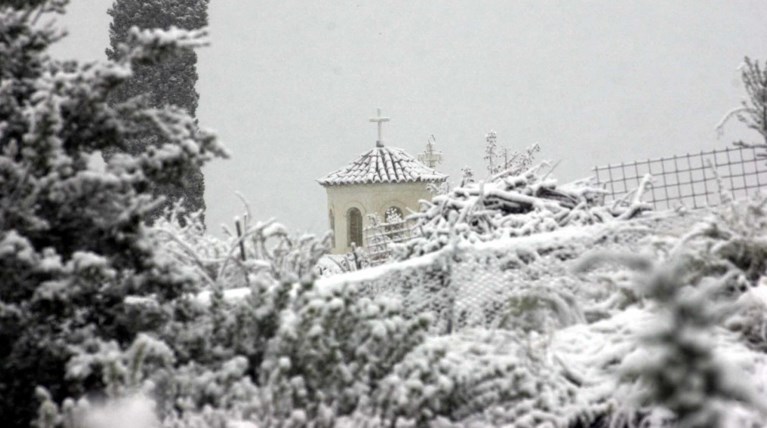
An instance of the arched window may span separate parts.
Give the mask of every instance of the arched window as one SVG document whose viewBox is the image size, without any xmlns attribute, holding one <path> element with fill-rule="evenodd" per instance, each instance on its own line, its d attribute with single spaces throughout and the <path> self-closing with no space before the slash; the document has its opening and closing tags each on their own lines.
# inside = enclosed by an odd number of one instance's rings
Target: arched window
<svg viewBox="0 0 767 428">
<path fill-rule="evenodd" d="M 358 247 L 362 247 L 362 235 L 363 231 L 362 218 L 361 212 L 356 208 L 350 208 L 347 214 L 348 227 L 347 242 L 347 246 L 351 247 L 353 242 Z"/>
<path fill-rule="evenodd" d="M 332 233 L 332 246 L 335 247 L 336 245 L 336 239 L 335 222 L 333 212 L 331 209 L 329 212 L 329 219 L 330 229 Z"/>
<path fill-rule="evenodd" d="M 386 210 L 385 215 L 385 223 L 397 223 L 401 222 L 404 218 L 403 213 L 401 209 L 395 206 L 391 206 Z"/>
</svg>

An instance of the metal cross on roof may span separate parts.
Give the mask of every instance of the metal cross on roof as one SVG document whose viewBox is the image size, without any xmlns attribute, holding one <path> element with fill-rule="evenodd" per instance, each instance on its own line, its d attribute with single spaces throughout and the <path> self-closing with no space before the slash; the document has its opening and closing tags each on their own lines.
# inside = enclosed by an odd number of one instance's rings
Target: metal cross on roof
<svg viewBox="0 0 767 428">
<path fill-rule="evenodd" d="M 435 139 L 433 135 L 428 139 L 426 150 L 422 153 L 418 155 L 418 160 L 432 169 L 436 167 L 437 164 L 441 163 L 442 159 L 442 152 L 434 150 L 434 145 Z"/>
<path fill-rule="evenodd" d="M 377 108 L 377 117 L 373 118 L 370 118 L 370 122 L 377 122 L 378 128 L 378 138 L 376 144 L 377 147 L 383 147 L 382 128 L 382 123 L 391 120 L 387 117 L 381 117 L 381 108 Z"/>
</svg>

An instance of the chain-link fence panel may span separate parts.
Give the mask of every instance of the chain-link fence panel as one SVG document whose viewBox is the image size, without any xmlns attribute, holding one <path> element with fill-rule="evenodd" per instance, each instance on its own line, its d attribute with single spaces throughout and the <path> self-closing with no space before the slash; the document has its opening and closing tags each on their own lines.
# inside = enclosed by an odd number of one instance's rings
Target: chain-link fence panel
<svg viewBox="0 0 767 428">
<path fill-rule="evenodd" d="M 606 287 L 620 287 L 621 278 L 628 275 L 622 266 L 606 264 L 577 276 L 570 271 L 579 257 L 591 251 L 633 253 L 652 251 L 651 241 L 658 238 L 679 236 L 710 212 L 701 210 L 686 213 L 670 212 L 653 214 L 631 221 L 617 221 L 585 227 L 562 228 L 553 232 L 477 244 L 459 243 L 445 247 L 437 252 L 403 262 L 391 263 L 362 272 L 322 279 L 319 283 L 352 282 L 367 296 L 396 298 L 400 301 L 407 315 L 430 313 L 433 317 L 433 329 L 442 333 L 473 327 L 548 330 L 542 323 L 557 323 L 565 325 L 598 315 L 600 304 L 615 293 L 605 291 Z M 594 306 L 584 312 L 584 301 Z"/>
</svg>

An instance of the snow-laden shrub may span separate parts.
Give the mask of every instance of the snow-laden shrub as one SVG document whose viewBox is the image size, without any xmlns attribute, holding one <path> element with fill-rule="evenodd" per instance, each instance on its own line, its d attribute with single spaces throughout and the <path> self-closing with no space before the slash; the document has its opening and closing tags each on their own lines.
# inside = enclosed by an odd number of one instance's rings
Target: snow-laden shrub
<svg viewBox="0 0 767 428">
<path fill-rule="evenodd" d="M 718 427 L 735 418 L 732 407 L 751 409 L 750 424 L 760 419 L 759 412 L 767 409 L 748 382 L 737 382 L 744 374 L 732 365 L 721 352 L 722 338 L 721 326 L 736 313 L 741 330 L 748 330 L 747 325 L 734 303 L 753 281 L 758 280 L 763 272 L 755 271 L 749 252 L 759 253 L 764 234 L 749 219 L 754 211 L 750 209 L 745 215 L 722 216 L 699 225 L 682 237 L 668 250 L 664 259 L 656 260 L 637 254 L 600 253 L 586 257 L 576 269 L 590 268 L 597 262 L 611 262 L 628 266 L 636 272 L 632 279 L 638 296 L 652 316 L 641 332 L 632 350 L 619 356 L 622 390 L 629 391 L 630 401 L 623 400 L 620 411 L 613 414 L 613 424 L 617 426 L 666 426 L 670 422 L 689 427 Z M 671 412 L 658 418 L 660 408 Z M 733 204 L 724 208 L 724 212 L 731 212 Z M 751 227 L 739 228 L 744 222 Z"/>
<path fill-rule="evenodd" d="M 749 199 L 737 201 L 731 199 L 715 212 L 714 220 L 710 222 L 709 229 L 701 232 L 716 241 L 711 250 L 712 255 L 721 259 L 742 272 L 743 278 L 752 286 L 758 284 L 760 280 L 767 272 L 767 207 L 767 196 L 757 195 Z"/>
<path fill-rule="evenodd" d="M 364 404 L 378 387 L 380 380 L 413 349 L 425 340 L 430 321 L 426 315 L 408 319 L 402 315 L 400 305 L 394 301 L 372 300 L 362 296 L 352 285 L 344 284 L 325 288 L 302 286 L 292 303 L 279 314 L 279 326 L 274 337 L 270 339 L 260 373 L 260 380 L 265 392 L 268 415 L 275 418 L 307 418 L 316 422 L 317 426 L 332 426 L 335 417 L 352 413 L 360 404 Z"/>
<path fill-rule="evenodd" d="M 156 428 L 229 427 L 231 421 L 254 417 L 259 406 L 258 389 L 245 373 L 248 363 L 244 357 L 236 357 L 226 361 L 204 364 L 192 362 L 179 367 L 170 348 L 162 342 L 146 336 L 141 336 L 126 350 L 122 350 L 114 343 L 95 343 L 68 364 L 68 376 L 75 378 L 89 375 L 94 372 L 100 373 L 106 386 L 104 395 L 90 394 L 77 400 L 68 398 L 59 406 L 45 388 L 38 388 L 37 395 L 42 404 L 38 411 L 37 426 L 48 428 L 73 428 L 119 426 L 142 428 Z"/>
<path fill-rule="evenodd" d="M 716 296 L 722 285 L 719 281 L 708 281 L 697 286 L 685 285 L 683 267 L 672 263 L 659 268 L 645 285 L 643 292 L 659 304 L 658 317 L 642 340 L 642 349 L 628 356 L 623 365 L 624 376 L 635 381 L 637 390 L 636 399 L 641 406 L 655 405 L 664 407 L 672 411 L 681 426 L 702 427 L 718 427 L 729 402 L 759 403 L 754 394 L 741 382 L 734 382 L 740 376 L 716 356 L 715 343 L 711 339 L 711 331 L 720 317 Z"/>
<path fill-rule="evenodd" d="M 219 288 L 173 305 L 174 315 L 156 324 L 156 339 L 142 334 L 127 349 L 114 342 L 86 339 L 82 345 L 69 345 L 74 355 L 67 364 L 67 378 L 86 385 L 89 400 L 67 401 L 61 407 L 49 398 L 41 408 L 41 418 L 58 421 L 53 426 L 76 428 L 66 421 L 79 420 L 95 398 L 117 401 L 137 393 L 151 398 L 157 416 L 165 427 L 228 427 L 231 420 L 250 420 L 260 424 L 284 422 L 294 416 L 297 426 L 318 415 L 317 397 L 327 397 L 320 406 L 331 419 L 355 409 L 358 391 L 374 388 L 376 379 L 384 375 L 408 350 L 420 342 L 429 323 L 426 319 L 405 320 L 395 305 L 362 299 L 348 288 L 327 295 L 316 290 L 311 275 L 303 278 L 309 282 L 291 282 L 298 274 L 283 271 L 282 282 L 270 275 L 253 275 L 249 292 L 240 299 L 227 299 Z M 125 303 L 131 312 L 142 315 L 154 311 L 167 311 L 168 307 L 152 297 L 128 296 Z M 291 371 L 272 363 L 286 359 L 295 361 Z M 319 338 L 311 327 L 316 325 L 327 329 Z M 266 272 L 286 268 L 287 264 L 276 267 L 260 266 Z M 94 381 L 104 393 L 93 395 Z M 350 369 L 353 378 L 338 377 Z M 337 307 L 338 298 L 343 299 L 345 307 Z M 306 349 L 316 349 L 318 353 L 306 354 Z M 343 352 L 341 360 L 334 360 L 338 352 Z M 301 394 L 308 394 L 313 399 L 301 399 Z M 297 390 L 299 379 L 307 382 Z M 302 320 L 299 326 L 294 325 L 294 319 Z"/>
<path fill-rule="evenodd" d="M 721 278 L 725 285 L 721 293 L 738 300 L 737 310 L 728 318 L 725 324 L 728 328 L 739 333 L 747 344 L 753 348 L 764 352 L 767 348 L 767 317 L 765 313 L 767 302 L 764 298 L 764 277 L 767 272 L 767 213 L 765 209 L 767 198 L 758 195 L 746 200 L 736 201 L 724 194 L 725 204 L 714 212 L 707 220 L 682 239 L 683 247 L 696 250 L 688 257 L 688 264 L 697 268 L 701 277 Z"/>
<path fill-rule="evenodd" d="M 226 421 L 231 419 L 256 420 L 276 418 L 271 412 L 269 386 L 262 388 L 257 387 L 267 375 L 263 366 L 268 346 L 283 328 L 282 314 L 295 308 L 302 296 L 313 289 L 317 274 L 316 263 L 328 250 L 328 236 L 321 241 L 309 235 L 294 239 L 281 224 L 272 221 L 250 223 L 250 216 L 246 215 L 244 221 L 236 220 L 238 233 L 221 240 L 205 234 L 198 217 L 187 215 L 183 226 L 178 220 L 178 205 L 163 218 L 157 221 L 150 232 L 160 240 L 162 249 L 173 258 L 178 265 L 193 269 L 205 279 L 206 290 L 183 308 L 184 319 L 164 324 L 159 336 L 172 346 L 176 361 L 172 376 L 150 379 L 159 387 L 152 391 L 166 426 L 226 426 Z M 225 297 L 224 290 L 239 288 L 243 296 L 233 299 Z M 135 300 L 134 305 L 152 305 L 151 301 Z M 338 340 L 352 340 L 345 336 Z"/>
<path fill-rule="evenodd" d="M 382 382 L 382 386 L 375 396 L 375 404 L 378 416 L 392 426 L 407 425 L 424 426 L 440 417 L 463 424 L 485 422 L 478 425 L 523 427 L 546 426 L 566 426 L 570 417 L 568 413 L 577 402 L 575 385 L 566 378 L 548 356 L 545 347 L 536 335 L 527 335 L 509 331 L 472 330 L 457 334 L 430 338 L 406 357 Z"/>
<path fill-rule="evenodd" d="M 173 348 L 175 363 L 171 376 L 149 376 L 146 381 L 157 386 L 151 391 L 165 426 L 186 427 L 199 425 L 225 426 L 226 420 L 246 420 L 265 425 L 302 426 L 307 425 L 332 426 L 339 417 L 359 412 L 358 408 L 377 387 L 377 382 L 413 348 L 423 341 L 431 321 L 425 316 L 405 317 L 398 302 L 368 299 L 353 285 L 318 287 L 315 283 L 319 256 L 326 253 L 328 241 L 306 236 L 294 241 L 282 226 L 273 222 L 258 222 L 251 226 L 246 219 L 238 228 L 241 232 L 222 242 L 203 235 L 192 215 L 182 226 L 171 211 L 167 219 L 158 221 L 152 231 L 177 263 L 206 273 L 209 289 L 184 308 L 186 320 L 166 322 L 159 336 Z M 232 283 L 241 287 L 234 299 L 228 291 Z M 133 299 L 133 305 L 154 305 L 150 300 Z"/>
</svg>

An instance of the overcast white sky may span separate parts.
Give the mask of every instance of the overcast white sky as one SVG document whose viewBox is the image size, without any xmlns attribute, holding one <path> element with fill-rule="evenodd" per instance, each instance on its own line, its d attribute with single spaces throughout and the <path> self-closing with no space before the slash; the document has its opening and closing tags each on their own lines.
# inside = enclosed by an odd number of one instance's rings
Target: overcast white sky
<svg viewBox="0 0 767 428">
<path fill-rule="evenodd" d="M 481 176 L 485 132 L 495 129 L 500 144 L 518 150 L 538 141 L 542 147 L 541 159 L 562 160 L 556 174 L 562 183 L 587 176 L 594 165 L 720 148 L 743 135 L 733 123 L 719 140 L 713 128 L 725 112 L 739 103 L 743 93 L 737 68 L 745 55 L 767 60 L 767 2 L 726 0 L 622 1 L 395 0 L 385 1 L 311 0 L 212 0 L 210 7 L 211 46 L 199 52 L 200 121 L 205 126 L 214 129 L 235 157 L 211 164 L 205 169 L 208 228 L 214 232 L 243 210 L 233 191 L 240 190 L 250 202 L 257 218 L 275 217 L 293 230 L 325 231 L 327 221 L 325 191 L 314 180 L 341 166 L 375 145 L 376 129 L 368 120 L 379 106 L 393 120 L 383 130 L 387 143 L 417 154 L 433 133 L 446 161 L 439 169 L 457 179 L 462 166 L 471 166 Z M 55 51 L 60 58 L 103 59 L 107 44 L 110 0 L 73 0 L 64 22 L 71 35 Z"/>
</svg>

